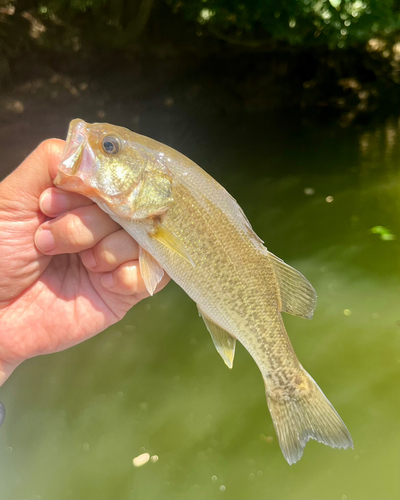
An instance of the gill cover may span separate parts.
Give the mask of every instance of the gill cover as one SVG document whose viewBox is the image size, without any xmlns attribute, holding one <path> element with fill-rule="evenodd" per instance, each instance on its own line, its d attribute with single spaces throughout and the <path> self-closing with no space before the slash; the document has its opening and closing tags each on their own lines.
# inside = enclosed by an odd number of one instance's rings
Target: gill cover
<svg viewBox="0 0 400 500">
<path fill-rule="evenodd" d="M 70 123 L 66 146 L 59 167 L 59 172 L 54 182 L 59 187 L 77 192 L 105 205 L 115 214 L 130 219 L 141 219 L 162 214 L 167 210 L 173 201 L 171 173 L 158 153 L 140 143 L 140 136 L 122 127 L 99 123 L 89 124 L 78 118 Z"/>
</svg>

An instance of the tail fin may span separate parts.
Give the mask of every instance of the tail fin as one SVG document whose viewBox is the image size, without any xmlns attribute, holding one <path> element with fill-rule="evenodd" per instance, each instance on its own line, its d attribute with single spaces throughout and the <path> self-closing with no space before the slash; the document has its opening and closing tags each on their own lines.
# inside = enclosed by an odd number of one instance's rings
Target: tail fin
<svg viewBox="0 0 400 500">
<path fill-rule="evenodd" d="M 304 369 L 300 368 L 301 372 L 297 378 L 300 382 L 291 390 L 276 388 L 270 391 L 266 383 L 267 401 L 282 452 L 285 458 L 290 465 L 298 461 L 302 456 L 304 448 L 310 438 L 332 447 L 343 448 L 353 448 L 353 442 L 349 432 L 341 418 L 313 379 Z"/>
</svg>

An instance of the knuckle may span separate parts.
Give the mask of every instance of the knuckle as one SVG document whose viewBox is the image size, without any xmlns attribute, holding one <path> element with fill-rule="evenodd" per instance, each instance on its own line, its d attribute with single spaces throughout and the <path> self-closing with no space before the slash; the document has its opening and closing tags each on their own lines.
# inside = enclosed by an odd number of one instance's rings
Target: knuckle
<svg viewBox="0 0 400 500">
<path fill-rule="evenodd" d="M 117 259 L 115 253 L 115 249 L 114 247 L 108 238 L 106 238 L 94 247 L 94 256 L 98 264 L 115 265 L 117 264 Z"/>
<path fill-rule="evenodd" d="M 78 218 L 70 215 L 66 217 L 64 226 L 63 235 L 65 239 L 67 244 L 74 247 L 79 247 L 83 245 L 88 244 L 88 240 L 86 232 L 82 224 Z"/>
</svg>

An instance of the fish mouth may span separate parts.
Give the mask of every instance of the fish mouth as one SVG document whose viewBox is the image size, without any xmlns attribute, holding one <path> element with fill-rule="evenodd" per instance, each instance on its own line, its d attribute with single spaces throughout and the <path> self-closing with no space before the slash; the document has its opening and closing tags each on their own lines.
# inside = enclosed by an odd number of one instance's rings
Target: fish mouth
<svg viewBox="0 0 400 500">
<path fill-rule="evenodd" d="M 90 175 L 95 164 L 95 157 L 93 152 L 88 145 L 88 124 L 84 121 L 80 119 L 73 119 L 70 123 L 65 147 L 58 168 L 58 172 L 53 182 L 58 187 L 83 194 L 88 194 L 89 183 Z"/>
</svg>

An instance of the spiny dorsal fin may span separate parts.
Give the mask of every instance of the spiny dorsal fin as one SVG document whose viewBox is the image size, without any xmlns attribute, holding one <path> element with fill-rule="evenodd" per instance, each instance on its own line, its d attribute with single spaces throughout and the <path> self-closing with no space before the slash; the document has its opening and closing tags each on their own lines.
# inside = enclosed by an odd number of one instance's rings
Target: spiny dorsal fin
<svg viewBox="0 0 400 500">
<path fill-rule="evenodd" d="M 150 295 L 152 296 L 156 287 L 161 280 L 164 275 L 164 271 L 155 259 L 147 252 L 141 247 L 139 247 L 139 262 L 140 270 L 143 280 Z"/>
<path fill-rule="evenodd" d="M 225 363 L 230 369 L 233 367 L 233 363 L 235 352 L 236 339 L 223 329 L 214 322 L 206 315 L 205 315 L 197 304 L 199 314 L 203 319 L 208 330 L 211 335 L 213 341 L 216 348 L 218 352 L 221 356 Z"/>
<path fill-rule="evenodd" d="M 155 223 L 153 231 L 149 232 L 149 236 L 155 239 L 160 243 L 167 247 L 178 254 L 190 263 L 194 268 L 195 264 L 182 243 L 173 232 L 166 227 L 161 224 L 160 222 Z"/>
<path fill-rule="evenodd" d="M 317 295 L 314 289 L 307 279 L 298 271 L 290 266 L 270 252 L 268 252 L 269 259 L 273 266 L 278 281 L 280 292 L 281 311 L 284 312 L 309 319 L 311 319 L 316 305 Z"/>
</svg>

